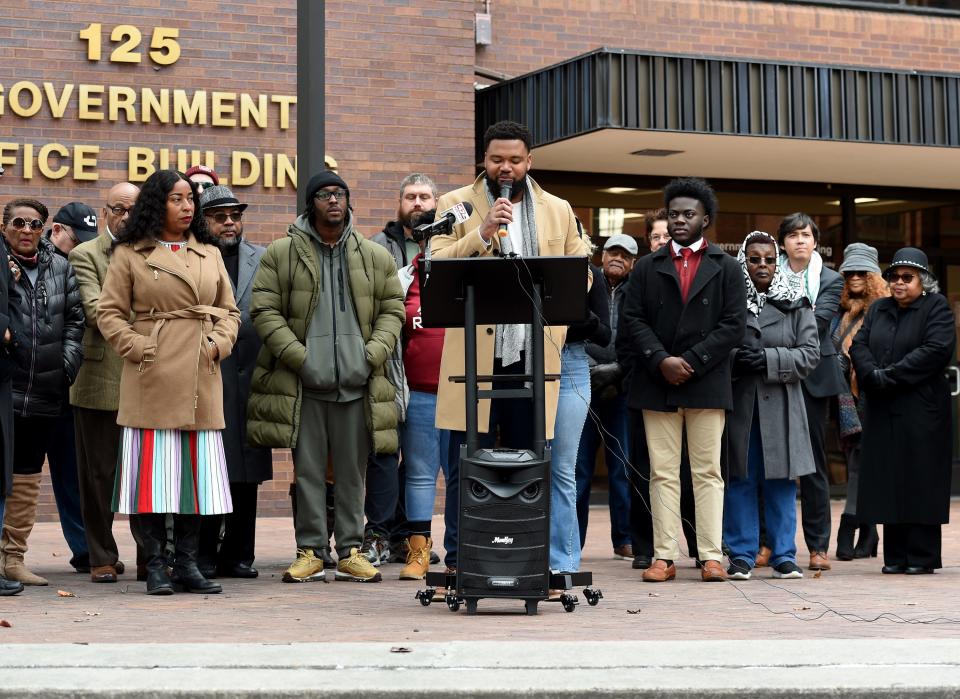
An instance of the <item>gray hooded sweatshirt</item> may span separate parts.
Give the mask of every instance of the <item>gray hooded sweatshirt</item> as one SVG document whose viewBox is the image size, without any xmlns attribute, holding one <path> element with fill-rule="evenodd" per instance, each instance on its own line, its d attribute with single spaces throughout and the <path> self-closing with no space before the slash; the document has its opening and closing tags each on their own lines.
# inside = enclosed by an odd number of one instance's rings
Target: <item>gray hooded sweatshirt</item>
<svg viewBox="0 0 960 699">
<path fill-rule="evenodd" d="M 318 259 L 320 275 L 320 288 L 319 301 L 306 331 L 307 356 L 300 373 L 306 397 L 327 401 L 346 402 L 364 397 L 371 369 L 366 359 L 365 345 L 351 293 L 345 249 L 345 241 L 352 227 L 352 214 L 348 213 L 343 233 L 337 243 L 332 247 L 322 241 L 312 224 L 304 215 L 299 217 L 293 225 L 308 235 Z"/>
</svg>

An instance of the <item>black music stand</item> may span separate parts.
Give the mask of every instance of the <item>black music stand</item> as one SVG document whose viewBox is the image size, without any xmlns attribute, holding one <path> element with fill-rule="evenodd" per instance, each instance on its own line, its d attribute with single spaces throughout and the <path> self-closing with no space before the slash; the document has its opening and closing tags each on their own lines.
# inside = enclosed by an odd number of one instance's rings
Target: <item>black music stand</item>
<svg viewBox="0 0 960 699">
<path fill-rule="evenodd" d="M 460 491 L 461 497 L 460 520 L 463 533 L 463 495 L 466 485 L 464 461 L 473 462 L 478 455 L 477 413 L 479 400 L 485 398 L 532 398 L 534 407 L 533 450 L 525 455 L 528 463 L 546 463 L 547 535 L 547 553 L 549 549 L 549 449 L 546 443 L 545 408 L 545 380 L 559 380 L 559 376 L 544 376 L 544 325 L 567 325 L 585 320 L 587 316 L 586 274 L 588 261 L 583 257 L 524 257 L 434 258 L 420 269 L 422 323 L 427 327 L 464 327 L 465 376 L 449 378 L 465 384 L 466 444 L 461 445 Z M 498 382 L 508 381 L 519 384 L 518 388 L 480 389 L 478 384 L 493 382 L 494 376 L 477 374 L 477 326 L 528 322 L 531 326 L 532 373 L 497 377 Z M 437 586 L 446 588 L 445 602 L 455 612 L 462 601 L 466 601 L 468 613 L 475 613 L 478 598 L 525 599 L 527 614 L 536 614 L 538 602 L 548 600 L 548 589 L 568 590 L 576 586 L 592 585 L 592 574 L 588 572 L 554 574 L 549 571 L 549 558 L 547 554 L 538 592 L 485 594 L 465 586 L 461 569 L 454 575 L 427 573 L 427 590 L 418 591 L 417 597 L 424 606 L 430 605 Z M 576 595 L 563 592 L 559 600 L 566 611 L 573 612 L 578 603 Z M 592 607 L 603 597 L 600 591 L 588 587 L 583 592 Z M 462 560 L 462 538 L 458 545 L 458 560 Z"/>
</svg>

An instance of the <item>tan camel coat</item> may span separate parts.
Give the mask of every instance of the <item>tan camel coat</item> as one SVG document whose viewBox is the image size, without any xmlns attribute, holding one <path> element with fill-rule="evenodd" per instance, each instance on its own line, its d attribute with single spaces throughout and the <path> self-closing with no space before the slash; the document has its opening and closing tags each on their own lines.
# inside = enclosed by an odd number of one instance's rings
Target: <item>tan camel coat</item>
<svg viewBox="0 0 960 699">
<path fill-rule="evenodd" d="M 454 226 L 451 235 L 435 236 L 431 243 L 433 258 L 450 258 L 492 255 L 499 251 L 499 241 L 496 237 L 488 248 L 479 236 L 479 228 L 490 208 L 487 199 L 485 175 L 481 175 L 472 185 L 451 192 L 438 199 L 437 210 L 442 212 L 458 202 L 471 202 L 474 214 L 466 222 Z M 569 203 L 544 191 L 530 179 L 535 198 L 534 207 L 540 256 L 588 255 L 590 251 L 589 239 L 581 235 Z M 449 382 L 449 376 L 464 375 L 464 330 L 449 327 L 446 331 L 441 364 L 435 425 L 440 429 L 465 430 L 465 384 Z M 560 353 L 566 337 L 566 327 L 550 326 L 544 330 L 544 366 L 546 374 L 561 374 Z M 494 326 L 488 325 L 477 328 L 477 369 L 479 374 L 493 374 L 495 332 Z M 546 438 L 552 440 L 559 393 L 559 381 L 547 381 L 545 388 Z M 478 430 L 485 433 L 489 430 L 490 399 L 480 399 L 478 407 Z M 492 388 L 489 384 L 480 384 L 481 390 Z M 584 287 L 589 286 L 589 274 Z"/>
<path fill-rule="evenodd" d="M 173 252 L 152 240 L 141 240 L 132 246 L 120 245 L 113 251 L 99 302 L 98 326 L 104 337 L 124 360 L 121 378 L 118 423 L 129 427 L 163 429 L 202 430 L 224 428 L 223 395 L 219 362 L 230 354 L 238 333 L 240 313 L 235 303 L 230 280 L 219 251 L 215 246 L 200 243 L 191 235 L 185 250 Z M 219 358 L 215 361 L 208 340 L 212 340 L 219 351 Z"/>
</svg>

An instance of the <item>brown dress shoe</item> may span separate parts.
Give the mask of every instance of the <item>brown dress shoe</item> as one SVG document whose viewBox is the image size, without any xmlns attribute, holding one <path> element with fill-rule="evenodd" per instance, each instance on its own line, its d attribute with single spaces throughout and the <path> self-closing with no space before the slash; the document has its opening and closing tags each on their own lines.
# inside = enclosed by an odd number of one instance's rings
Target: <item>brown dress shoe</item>
<svg viewBox="0 0 960 699">
<path fill-rule="evenodd" d="M 631 543 L 613 548 L 613 558 L 619 560 L 632 560 L 634 556 Z"/>
<path fill-rule="evenodd" d="M 827 553 L 825 552 L 813 551 L 815 552 L 811 552 L 810 561 L 808 569 L 813 570 L 831 570 L 831 565 Z"/>
<path fill-rule="evenodd" d="M 770 556 L 772 555 L 772 550 L 766 546 L 761 546 L 755 561 L 754 567 L 758 568 L 765 567 L 769 565 Z"/>
<path fill-rule="evenodd" d="M 651 566 L 644 571 L 642 578 L 644 582 L 662 582 L 674 579 L 676 576 L 676 568 L 673 563 L 667 564 L 667 562 L 661 559 L 657 559 Z"/>
<path fill-rule="evenodd" d="M 702 562 L 701 577 L 704 582 L 721 582 L 727 580 L 727 574 L 720 562 L 713 560 L 707 560 Z"/>
<path fill-rule="evenodd" d="M 103 566 L 94 566 L 91 570 L 91 581 L 95 583 L 117 583 L 117 572 L 115 566 L 111 565 L 105 565 Z"/>
</svg>

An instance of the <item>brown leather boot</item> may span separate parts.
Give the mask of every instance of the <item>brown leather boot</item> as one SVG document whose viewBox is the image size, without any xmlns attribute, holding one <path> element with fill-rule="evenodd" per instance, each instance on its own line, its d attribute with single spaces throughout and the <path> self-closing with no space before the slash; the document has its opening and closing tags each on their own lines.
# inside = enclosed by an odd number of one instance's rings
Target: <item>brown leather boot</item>
<svg viewBox="0 0 960 699">
<path fill-rule="evenodd" d="M 40 474 L 27 475 L 13 474 L 13 488 L 6 499 L 2 533 L 0 537 L 0 547 L 4 554 L 3 576 L 26 585 L 44 586 L 49 584 L 47 580 L 29 571 L 24 564 L 24 556 L 27 551 L 27 541 L 35 523 L 41 478 Z"/>
<path fill-rule="evenodd" d="M 409 539 L 409 546 L 406 561 L 406 565 L 400 570 L 399 579 L 404 580 L 419 580 L 424 579 L 429 568 L 430 556 L 430 550 L 432 546 L 432 539 L 421 535 L 412 535 Z"/>
</svg>

